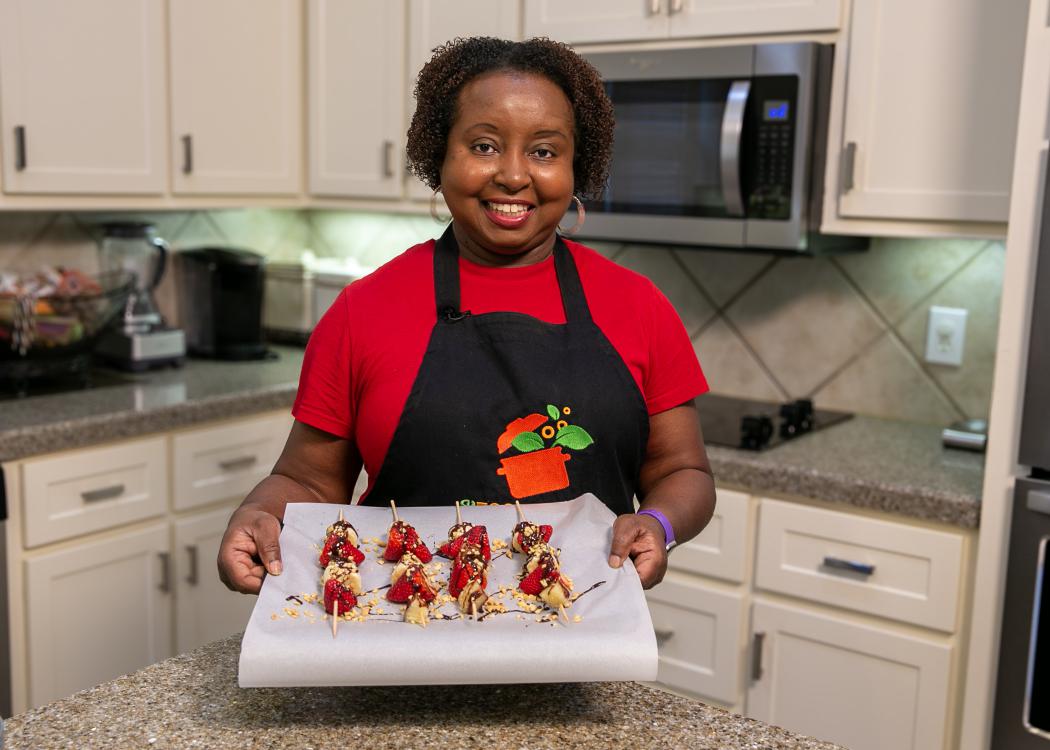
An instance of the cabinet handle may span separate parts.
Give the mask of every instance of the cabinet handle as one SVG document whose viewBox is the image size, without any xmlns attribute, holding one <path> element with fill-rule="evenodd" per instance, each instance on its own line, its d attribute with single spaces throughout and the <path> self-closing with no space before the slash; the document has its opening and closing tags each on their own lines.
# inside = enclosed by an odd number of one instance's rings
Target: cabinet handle
<svg viewBox="0 0 1050 750">
<path fill-rule="evenodd" d="M 671 0 L 669 13 L 673 15 L 680 12 L 683 10 L 683 0 Z"/>
<path fill-rule="evenodd" d="M 192 135 L 187 134 L 182 136 L 181 139 L 183 146 L 183 162 L 182 171 L 185 175 L 192 173 L 193 165 Z"/>
<path fill-rule="evenodd" d="M 197 545 L 187 545 L 186 548 L 189 558 L 189 571 L 185 581 L 190 585 L 195 586 L 199 583 L 198 570 L 198 564 Z"/>
<path fill-rule="evenodd" d="M 250 455 L 219 462 L 219 467 L 225 471 L 229 471 L 237 469 L 246 468 L 256 463 L 258 457 L 254 455 Z"/>
<path fill-rule="evenodd" d="M 171 557 L 169 552 L 159 552 L 158 554 L 161 564 L 161 580 L 157 588 L 163 593 L 170 593 L 171 589 L 170 567 Z"/>
<path fill-rule="evenodd" d="M 393 151 L 395 144 L 391 141 L 384 141 L 383 150 L 383 176 L 389 178 L 394 176 L 394 171 L 392 163 Z"/>
<path fill-rule="evenodd" d="M 91 502 L 109 499 L 116 497 L 124 493 L 125 489 L 124 483 L 110 486 L 93 490 L 85 491 L 80 493 L 83 500 L 87 502 Z"/>
<path fill-rule="evenodd" d="M 657 628 L 654 632 L 658 646 L 662 646 L 664 644 L 674 636 L 674 631 L 670 629 L 663 630 Z"/>
<path fill-rule="evenodd" d="M 841 177 L 840 181 L 842 194 L 848 192 L 854 188 L 854 175 L 857 146 L 856 142 L 848 142 L 845 147 L 842 156 L 842 160 L 840 173 Z"/>
<path fill-rule="evenodd" d="M 647 6 L 648 16 L 656 15 L 660 14 L 661 10 L 661 4 L 662 0 L 647 0 Z"/>
<path fill-rule="evenodd" d="M 751 660 L 751 677 L 752 681 L 756 681 L 760 680 L 763 674 L 763 668 L 762 663 L 764 642 L 766 635 L 764 632 L 755 632 L 753 636 Z"/>
<path fill-rule="evenodd" d="M 869 576 L 873 574 L 875 570 L 874 565 L 828 556 L 824 556 L 822 564 L 825 567 L 857 573 L 865 576 Z"/>
<path fill-rule="evenodd" d="M 15 167 L 16 171 L 24 171 L 27 166 L 26 146 L 25 135 L 25 126 L 19 125 L 14 127 L 15 149 Z"/>
</svg>

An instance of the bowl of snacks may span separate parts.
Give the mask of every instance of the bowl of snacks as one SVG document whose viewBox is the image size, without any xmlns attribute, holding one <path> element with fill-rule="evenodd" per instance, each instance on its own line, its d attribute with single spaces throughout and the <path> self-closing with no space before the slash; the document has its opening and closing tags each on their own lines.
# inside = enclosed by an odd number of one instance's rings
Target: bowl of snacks
<svg viewBox="0 0 1050 750">
<path fill-rule="evenodd" d="M 59 267 L 49 267 L 33 273 L 0 272 L 0 361 L 39 359 L 59 359 L 88 352 L 105 328 L 123 308 L 135 284 L 134 275 L 125 271 L 111 272 L 93 276 L 78 270 Z"/>
</svg>

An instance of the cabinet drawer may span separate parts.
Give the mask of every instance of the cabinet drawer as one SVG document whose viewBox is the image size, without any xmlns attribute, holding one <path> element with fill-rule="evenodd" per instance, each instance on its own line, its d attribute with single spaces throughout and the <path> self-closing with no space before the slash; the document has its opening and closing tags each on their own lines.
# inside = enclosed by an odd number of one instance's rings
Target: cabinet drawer
<svg viewBox="0 0 1050 750">
<path fill-rule="evenodd" d="M 749 531 L 748 516 L 749 496 L 743 493 L 727 490 L 718 490 L 716 507 L 710 523 L 697 537 L 675 548 L 668 557 L 668 568 L 685 572 L 725 579 L 734 582 L 743 582 L 746 578 L 746 572 Z"/>
<path fill-rule="evenodd" d="M 82 450 L 26 461 L 22 467 L 25 544 L 28 548 L 164 514 L 167 504 L 167 468 L 165 438 L 159 437 L 106 447 Z"/>
<path fill-rule="evenodd" d="M 740 697 L 743 650 L 741 641 L 745 610 L 745 597 L 740 594 L 715 590 L 692 582 L 665 579 L 661 584 L 647 592 L 647 599 L 659 647 L 659 666 L 658 681 L 671 687 L 714 699 L 730 705 L 738 702 Z"/>
<path fill-rule="evenodd" d="M 761 501 L 755 582 L 756 587 L 953 633 L 956 627 L 960 594 L 963 536 L 773 500 Z"/>
<path fill-rule="evenodd" d="M 221 500 L 242 498 L 264 477 L 270 473 L 287 439 L 292 421 L 290 415 L 280 414 L 180 433 L 173 438 L 174 506 L 176 510 L 188 509 Z"/>
</svg>

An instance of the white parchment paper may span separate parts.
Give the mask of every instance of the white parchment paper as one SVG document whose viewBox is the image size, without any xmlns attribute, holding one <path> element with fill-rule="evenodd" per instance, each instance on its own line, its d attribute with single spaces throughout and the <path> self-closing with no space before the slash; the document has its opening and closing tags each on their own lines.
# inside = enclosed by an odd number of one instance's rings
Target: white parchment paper
<svg viewBox="0 0 1050 750">
<path fill-rule="evenodd" d="M 400 621 L 402 606 L 385 601 L 386 589 L 360 598 L 361 603 L 377 596 L 386 615 L 362 623 L 341 621 L 335 640 L 320 603 L 297 605 L 286 597 L 320 592 L 318 554 L 327 526 L 337 519 L 340 508 L 362 538 L 385 538 L 392 517 L 388 508 L 297 503 L 288 505 L 280 540 L 285 572 L 265 579 L 242 641 L 238 683 L 243 687 L 458 684 L 654 680 L 657 674 L 657 650 L 653 628 L 637 572 L 629 560 L 620 569 L 611 569 L 607 563 L 614 514 L 590 493 L 568 502 L 524 505 L 528 521 L 553 525 L 552 545 L 561 549 L 562 571 L 574 581 L 574 595 L 602 582 L 567 609 L 570 619 L 579 614 L 581 622 L 537 623 L 537 614 L 493 614 L 478 623 L 468 618 L 447 621 L 432 619 L 426 628 Z M 419 507 L 400 510 L 401 518 L 414 525 L 431 550 L 444 541 L 455 516 L 453 507 Z M 463 520 L 486 525 L 491 540 L 508 539 L 518 519 L 513 506 L 462 507 Z M 515 588 L 523 556 L 494 556 L 487 591 L 495 592 L 501 584 Z M 365 591 L 389 584 L 393 565 L 376 563 L 377 554 L 368 550 L 360 569 Z M 449 561 L 434 556 L 445 564 L 438 577 L 447 581 Z M 448 615 L 459 614 L 453 602 L 441 608 Z M 515 599 L 506 596 L 508 609 L 516 608 Z M 291 618 L 284 607 L 290 607 L 300 615 Z"/>
</svg>

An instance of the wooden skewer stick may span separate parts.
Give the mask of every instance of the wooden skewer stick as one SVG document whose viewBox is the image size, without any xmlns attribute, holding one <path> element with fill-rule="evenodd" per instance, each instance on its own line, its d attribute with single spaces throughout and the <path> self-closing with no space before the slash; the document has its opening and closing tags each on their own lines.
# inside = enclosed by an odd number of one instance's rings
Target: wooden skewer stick
<svg viewBox="0 0 1050 750">
<path fill-rule="evenodd" d="M 342 508 L 340 508 L 339 513 L 339 519 L 337 519 L 341 522 L 345 522 L 345 521 Z"/>
<path fill-rule="evenodd" d="M 399 519 L 395 502 L 392 498 L 390 502 L 394 522 L 397 523 Z"/>
<path fill-rule="evenodd" d="M 422 627 L 425 629 L 428 625 L 429 613 L 428 608 L 424 607 L 422 615 Z"/>
<path fill-rule="evenodd" d="M 462 523 L 461 515 L 460 506 L 458 502 L 455 503 L 456 515 L 456 521 L 457 525 Z"/>
<path fill-rule="evenodd" d="M 526 520 L 522 509 L 518 500 L 515 500 L 515 504 L 520 522 L 524 522 Z"/>
<path fill-rule="evenodd" d="M 339 601 L 337 597 L 333 602 L 332 636 L 335 638 L 337 633 L 338 620 L 339 616 Z"/>
<path fill-rule="evenodd" d="M 560 616 L 564 619 L 565 623 L 568 624 L 569 620 L 567 613 L 563 605 L 559 605 L 559 612 Z"/>
</svg>

